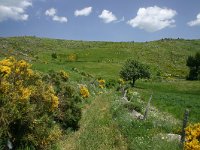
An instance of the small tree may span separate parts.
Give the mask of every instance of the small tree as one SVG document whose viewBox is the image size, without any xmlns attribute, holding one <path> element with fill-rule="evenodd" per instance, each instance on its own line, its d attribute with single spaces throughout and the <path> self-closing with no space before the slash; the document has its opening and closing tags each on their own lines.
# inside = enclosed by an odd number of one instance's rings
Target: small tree
<svg viewBox="0 0 200 150">
<path fill-rule="evenodd" d="M 54 53 L 51 54 L 53 55 L 51 55 L 53 59 L 57 59 L 57 55 L 54 51 Z"/>
<path fill-rule="evenodd" d="M 135 82 L 137 79 L 144 78 L 150 78 L 150 75 L 149 66 L 143 64 L 137 61 L 130 59 L 128 59 L 122 68 L 122 70 L 120 72 L 120 77 L 122 78 L 126 81 L 132 80 L 132 87 L 134 87 Z"/>
<path fill-rule="evenodd" d="M 187 77 L 188 80 L 200 80 L 200 53 L 196 53 L 196 55 L 194 56 L 189 56 L 187 60 L 186 65 L 189 67 L 190 71 L 188 76 Z"/>
</svg>

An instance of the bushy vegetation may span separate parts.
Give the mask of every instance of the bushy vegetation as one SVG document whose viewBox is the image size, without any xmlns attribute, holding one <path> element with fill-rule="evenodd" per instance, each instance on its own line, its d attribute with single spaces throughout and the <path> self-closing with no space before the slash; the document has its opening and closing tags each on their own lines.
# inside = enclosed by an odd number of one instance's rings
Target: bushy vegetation
<svg viewBox="0 0 200 150">
<path fill-rule="evenodd" d="M 187 63 L 185 64 L 189 67 L 190 71 L 188 76 L 187 77 L 188 80 L 200 80 L 200 53 L 196 53 L 195 56 L 189 56 L 187 59 Z"/>
<path fill-rule="evenodd" d="M 52 59 L 57 59 L 58 56 L 57 55 L 54 51 L 51 56 L 52 56 Z"/>
<path fill-rule="evenodd" d="M 5 147 L 9 144 L 11 148 L 16 149 L 28 147 L 32 149 L 49 149 L 61 139 L 62 133 L 65 129 L 70 127 L 77 128 L 80 118 L 81 114 L 78 104 L 80 102 L 80 98 L 76 96 L 74 91 L 66 82 L 68 79 L 68 75 L 62 71 L 58 73 L 52 73 L 48 75 L 48 81 L 46 77 L 43 79 L 41 74 L 40 74 L 30 69 L 31 65 L 23 60 L 17 60 L 12 57 L 1 60 L 0 63 L 0 122 L 1 126 L 0 131 L 0 136 L 1 146 Z"/>
<path fill-rule="evenodd" d="M 67 55 L 67 61 L 74 62 L 72 61 L 77 61 L 78 59 L 78 58 L 77 54 L 73 53 L 71 53 Z"/>
<path fill-rule="evenodd" d="M 75 85 L 71 84 L 68 80 L 69 80 L 69 74 L 62 70 L 58 72 L 52 71 L 51 70 L 48 74 L 44 75 L 43 80 L 54 87 L 55 89 L 55 91 L 59 98 L 59 103 L 60 101 L 58 108 L 54 114 L 54 120 L 61 124 L 61 126 L 65 129 L 71 128 L 71 129 L 75 130 L 79 128 L 79 124 L 78 123 L 81 117 L 81 109 L 80 107 L 81 99 L 79 95 L 78 91 Z"/>
<path fill-rule="evenodd" d="M 190 125 L 185 129 L 186 133 L 186 141 L 184 147 L 186 150 L 196 150 L 200 149 L 200 123 L 195 124 L 191 125 Z"/>
<path fill-rule="evenodd" d="M 104 79 L 100 79 L 99 78 L 98 83 L 99 88 L 103 89 L 105 86 L 105 80 Z"/>
<path fill-rule="evenodd" d="M 116 87 L 118 83 L 117 80 L 113 79 L 110 79 L 106 81 L 105 86 L 108 88 L 112 88 Z"/>
<path fill-rule="evenodd" d="M 60 138 L 61 134 L 61 129 L 57 125 L 53 123 L 51 117 L 54 112 L 58 107 L 59 103 L 59 99 L 56 94 L 52 86 L 43 82 L 40 75 L 34 72 L 30 69 L 30 65 L 23 60 L 18 61 L 11 57 L 0 61 L 0 70 L 1 74 L 0 87 L 0 97 L 1 95 L 0 108 L 1 117 L 0 119 L 1 129 L 0 136 L 4 143 L 9 139 L 15 149 L 24 146 L 33 146 L 34 148 L 45 149 L 55 142 Z"/>
<path fill-rule="evenodd" d="M 89 96 L 90 94 L 87 87 L 83 85 L 80 85 L 80 95 L 84 98 L 90 97 Z"/>
<path fill-rule="evenodd" d="M 128 59 L 122 68 L 122 70 L 120 72 L 120 77 L 124 79 L 125 81 L 129 81 L 129 80 L 133 82 L 131 84 L 133 88 L 135 84 L 135 82 L 137 79 L 146 78 L 150 78 L 150 75 L 149 66 L 143 64 L 135 60 Z"/>
</svg>

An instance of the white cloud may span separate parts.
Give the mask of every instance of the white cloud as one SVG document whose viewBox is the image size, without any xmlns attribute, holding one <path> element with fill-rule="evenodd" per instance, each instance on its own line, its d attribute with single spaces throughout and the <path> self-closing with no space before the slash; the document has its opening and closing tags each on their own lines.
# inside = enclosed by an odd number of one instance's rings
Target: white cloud
<svg viewBox="0 0 200 150">
<path fill-rule="evenodd" d="M 103 19 L 104 23 L 109 23 L 114 21 L 117 20 L 117 17 L 111 12 L 107 10 L 103 10 L 101 14 L 102 15 L 97 16 L 102 19 Z"/>
<path fill-rule="evenodd" d="M 57 10 L 55 8 L 51 8 L 45 11 L 45 15 L 51 17 L 53 21 L 56 21 L 62 23 L 67 23 L 68 19 L 67 21 L 67 17 L 63 17 L 57 16 Z"/>
<path fill-rule="evenodd" d="M 0 22 L 2 22 L 8 20 L 8 19 L 17 20 L 23 21 L 28 20 L 29 15 L 24 11 L 29 7 L 32 6 L 32 2 L 29 0 L 1 0 L 0 3 Z"/>
<path fill-rule="evenodd" d="M 51 8 L 45 11 L 45 15 L 50 16 L 51 16 L 51 17 L 56 15 L 57 12 L 55 8 Z"/>
<path fill-rule="evenodd" d="M 32 4 L 31 0 L 1 0 L 0 3 L 0 5 L 9 6 L 21 7 L 28 6 L 32 6 Z"/>
<path fill-rule="evenodd" d="M 66 17 L 53 16 L 52 20 L 55 21 L 57 21 L 63 23 L 68 21 Z"/>
<path fill-rule="evenodd" d="M 21 2 L 20 5 L 21 7 L 25 8 L 33 5 L 32 4 L 30 1 L 25 0 Z"/>
<path fill-rule="evenodd" d="M 174 17 L 177 13 L 176 11 L 171 9 L 165 8 L 161 8 L 157 6 L 153 6 L 155 7 L 139 8 L 139 9 L 136 17 L 128 21 L 127 23 L 133 27 L 137 27 L 144 30 L 149 32 L 153 32 L 161 30 L 167 27 L 174 27 L 175 25 L 175 20 L 173 19 Z"/>
<path fill-rule="evenodd" d="M 88 16 L 92 11 L 92 7 L 87 7 L 85 8 L 84 8 L 80 10 L 76 10 L 74 13 L 75 16 Z"/>
<path fill-rule="evenodd" d="M 200 12 L 198 15 L 197 13 L 196 20 L 191 21 L 187 23 L 188 25 L 192 27 L 193 26 L 200 26 Z"/>
</svg>

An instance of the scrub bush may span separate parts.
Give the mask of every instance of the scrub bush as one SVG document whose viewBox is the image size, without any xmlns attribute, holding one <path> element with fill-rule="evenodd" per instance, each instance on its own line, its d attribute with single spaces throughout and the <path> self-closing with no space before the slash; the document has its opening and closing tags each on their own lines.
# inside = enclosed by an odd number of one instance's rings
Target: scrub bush
<svg viewBox="0 0 200 150">
<path fill-rule="evenodd" d="M 52 118 L 53 115 L 58 108 L 59 103 L 59 99 L 51 85 L 46 83 L 42 80 L 41 75 L 37 73 L 30 69 L 31 65 L 23 60 L 19 60 L 19 61 L 12 57 L 1 60 L 0 63 L 0 99 L 0 122 L 1 126 L 0 133 L 0 140 L 3 145 L 7 145 L 9 140 L 10 145 L 13 149 L 17 149 L 21 147 L 25 147 L 28 146 L 33 148 L 31 149 L 49 149 L 54 143 L 58 141 L 61 136 L 62 131 L 59 126 L 55 124 Z"/>
<path fill-rule="evenodd" d="M 23 60 L 17 60 L 12 57 L 1 60 L 0 63 L 0 126 L 0 147 L 14 149 L 22 149 L 26 148 L 31 149 L 51 149 L 60 139 L 62 137 L 65 130 L 70 128 L 74 129 L 78 129 L 79 125 L 78 123 L 81 117 L 81 110 L 80 105 L 81 99 L 79 95 L 78 90 L 69 81 L 69 74 L 64 71 L 54 72 L 53 71 L 48 74 L 44 75 L 32 70 L 30 64 Z"/>
<path fill-rule="evenodd" d="M 59 98 L 59 105 L 57 110 L 55 111 L 54 116 L 55 121 L 57 122 L 65 129 L 71 128 L 71 129 L 75 130 L 79 128 L 79 124 L 78 124 L 81 117 L 81 106 L 80 108 L 81 99 L 78 92 L 77 93 L 78 89 L 76 89 L 75 85 L 71 84 L 68 79 L 69 79 L 69 74 L 62 70 L 62 71 L 57 72 L 53 71 L 51 71 L 46 75 L 43 78 L 47 83 L 52 85 L 54 87 L 55 91 Z"/>
</svg>

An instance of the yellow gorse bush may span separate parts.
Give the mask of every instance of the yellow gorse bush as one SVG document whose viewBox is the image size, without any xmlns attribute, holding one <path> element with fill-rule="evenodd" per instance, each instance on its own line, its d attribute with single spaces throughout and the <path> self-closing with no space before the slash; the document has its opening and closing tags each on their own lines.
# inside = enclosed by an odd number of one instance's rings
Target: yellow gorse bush
<svg viewBox="0 0 200 150">
<path fill-rule="evenodd" d="M 62 78 L 66 81 L 69 79 L 69 74 L 67 73 L 63 70 L 62 70 L 59 72 Z"/>
<path fill-rule="evenodd" d="M 6 66 L 11 67 L 13 64 L 12 60 L 13 61 L 14 60 L 13 57 L 8 57 L 10 58 L 4 59 L 1 61 L 0 62 L 1 67 L 2 66 Z"/>
<path fill-rule="evenodd" d="M 184 147 L 186 150 L 200 150 L 200 123 L 197 123 L 193 125 L 190 125 L 185 129 L 186 133 L 186 141 Z"/>
<path fill-rule="evenodd" d="M 1 66 L 0 69 L 2 75 L 6 75 L 6 76 L 10 74 L 11 72 L 11 68 L 7 66 Z"/>
<path fill-rule="evenodd" d="M 31 69 L 30 70 L 31 65 L 24 60 L 17 60 L 13 57 L 9 57 L 4 59 L 0 61 L 0 93 L 4 95 L 12 102 L 27 102 L 32 97 L 40 95 L 43 97 L 43 101 L 45 101 L 52 105 L 50 109 L 52 110 L 58 107 L 59 101 L 58 97 L 56 96 L 53 88 L 49 85 L 44 84 L 42 80 L 38 79 L 33 81 L 34 78 L 37 78 L 38 74 L 36 73 Z M 63 74 L 64 77 L 66 77 L 66 74 Z"/>
<path fill-rule="evenodd" d="M 49 149 L 50 146 L 61 137 L 61 130 L 59 126 L 54 126 L 56 125 L 51 123 L 54 121 L 52 119 L 54 113 L 58 110 L 59 100 L 53 87 L 49 82 L 45 82 L 40 74 L 36 72 L 31 69 L 31 65 L 24 60 L 17 60 L 13 57 L 9 57 L 4 59 L 0 61 L 0 105 L 0 123 L 1 127 L 0 136 L 0 140 L 8 138 L 15 145 L 27 143 L 31 143 L 37 149 Z M 13 131 L 10 129 L 15 129 L 20 127 L 20 132 Z"/>
<path fill-rule="evenodd" d="M 105 80 L 101 79 L 99 80 L 98 81 L 99 87 L 103 89 L 105 86 Z"/>
<path fill-rule="evenodd" d="M 89 95 L 89 91 L 86 86 L 82 85 L 80 87 L 80 95 L 84 98 L 85 98 L 89 97 L 90 93 Z"/>
<path fill-rule="evenodd" d="M 21 91 L 21 97 L 19 97 L 19 100 L 23 101 L 27 101 L 28 100 L 30 96 L 32 91 L 31 90 L 30 88 L 22 88 L 22 86 L 19 90 Z"/>
<path fill-rule="evenodd" d="M 59 102 L 59 98 L 53 94 L 51 94 L 52 106 L 52 110 L 55 110 L 53 109 L 58 108 Z"/>
<path fill-rule="evenodd" d="M 67 61 L 71 61 L 72 62 L 77 60 L 78 59 L 77 54 L 73 53 L 71 53 L 67 55 Z"/>
</svg>

